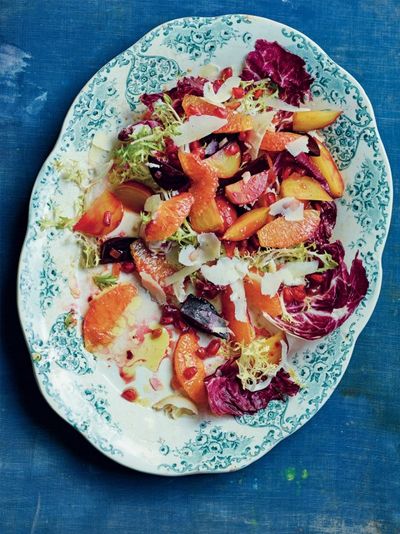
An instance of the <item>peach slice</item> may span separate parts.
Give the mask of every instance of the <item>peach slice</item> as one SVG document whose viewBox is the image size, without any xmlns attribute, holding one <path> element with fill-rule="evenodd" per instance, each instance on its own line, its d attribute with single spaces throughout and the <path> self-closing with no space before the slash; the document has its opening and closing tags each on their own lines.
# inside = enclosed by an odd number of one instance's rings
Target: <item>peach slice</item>
<svg viewBox="0 0 400 534">
<path fill-rule="evenodd" d="M 204 383 L 206 375 L 203 360 L 195 353 L 199 347 L 197 335 L 193 332 L 189 332 L 181 335 L 176 344 L 173 356 L 173 363 L 176 380 L 188 397 L 198 405 L 203 405 L 207 403 L 207 395 Z"/>
<path fill-rule="evenodd" d="M 299 221 L 288 221 L 283 217 L 279 217 L 268 223 L 257 232 L 261 247 L 284 248 L 291 247 L 311 239 L 319 226 L 320 218 L 319 212 L 315 210 L 304 210 L 304 218 Z"/>
<path fill-rule="evenodd" d="M 190 211 L 190 222 L 195 231 L 200 233 L 205 232 L 215 232 L 222 231 L 224 225 L 223 220 L 215 200 L 216 193 L 218 186 L 218 178 L 216 173 L 202 160 L 195 154 L 179 151 L 178 156 L 184 172 L 191 180 L 191 186 L 189 190 L 194 198 L 194 202 Z"/>
<path fill-rule="evenodd" d="M 124 312 L 137 294 L 137 288 L 130 283 L 125 283 L 117 285 L 105 290 L 96 297 L 90 301 L 88 310 L 84 318 L 83 325 L 83 335 L 85 347 L 89 352 L 93 352 L 98 348 L 104 347 L 110 344 L 116 336 L 115 330 L 118 322 Z"/>
<path fill-rule="evenodd" d="M 279 316 L 282 314 L 282 310 L 278 294 L 271 297 L 267 295 L 263 295 L 261 291 L 261 285 L 259 281 L 247 276 L 244 280 L 244 284 L 246 297 L 249 306 L 255 310 L 258 310 L 266 313 L 272 317 Z"/>
<path fill-rule="evenodd" d="M 331 110 L 332 111 L 326 110 L 328 111 L 306 111 L 294 112 L 293 117 L 293 130 L 303 132 L 323 128 L 333 123 L 340 115 L 343 111 Z"/>
<path fill-rule="evenodd" d="M 345 188 L 343 178 L 334 160 L 327 147 L 317 139 L 315 139 L 320 150 L 320 155 L 311 157 L 310 158 L 327 181 L 331 195 L 336 198 L 341 197 L 343 194 Z"/>
<path fill-rule="evenodd" d="M 238 321 L 235 316 L 235 307 L 230 298 L 232 291 L 228 285 L 221 294 L 222 313 L 224 317 L 228 322 L 228 325 L 233 334 L 233 339 L 239 343 L 249 344 L 255 337 L 255 332 L 249 318 L 246 322 Z"/>
<path fill-rule="evenodd" d="M 225 193 L 227 197 L 233 204 L 240 205 L 248 204 L 256 201 L 264 192 L 267 186 L 269 174 L 267 170 L 262 172 L 258 173 L 251 176 L 247 179 L 243 179 L 225 187 Z"/>
<path fill-rule="evenodd" d="M 267 151 L 281 151 L 285 150 L 287 144 L 294 141 L 303 136 L 300 134 L 289 132 L 271 132 L 267 131 L 264 136 L 262 140 L 260 148 Z"/>
<path fill-rule="evenodd" d="M 218 178 L 223 179 L 231 178 L 233 176 L 238 172 L 241 164 L 241 153 L 239 145 L 235 142 L 231 142 L 208 158 L 203 161 L 217 174 Z"/>
<path fill-rule="evenodd" d="M 281 197 L 293 197 L 302 200 L 326 201 L 330 201 L 333 199 L 324 189 L 318 181 L 308 176 L 302 176 L 296 173 L 292 173 L 289 177 L 282 181 L 280 192 Z"/>
<path fill-rule="evenodd" d="M 227 123 L 216 131 L 215 133 L 239 133 L 244 131 L 248 131 L 253 129 L 253 120 L 251 116 L 243 113 L 232 111 L 234 110 L 228 110 Z"/>
<path fill-rule="evenodd" d="M 122 203 L 124 207 L 134 212 L 139 213 L 144 209 L 144 205 L 146 201 L 153 193 L 152 189 L 148 187 L 141 183 L 134 180 L 129 180 L 117 186 L 114 190 L 114 194 Z"/>
<path fill-rule="evenodd" d="M 108 234 L 118 227 L 123 217 L 123 209 L 121 201 L 113 194 L 109 191 L 105 191 L 96 199 L 94 201 L 74 226 L 72 230 L 91 236 L 103 236 Z"/>
<path fill-rule="evenodd" d="M 166 239 L 175 233 L 185 220 L 189 213 L 195 199 L 191 193 L 182 193 L 161 203 L 155 214 L 153 219 L 145 226 L 144 232 L 146 241 L 150 242 L 161 241 Z"/>
<path fill-rule="evenodd" d="M 269 219 L 269 209 L 265 207 L 260 207 L 247 212 L 243 214 L 228 228 L 223 236 L 223 240 L 236 241 L 240 241 L 249 238 L 267 223 Z"/>
</svg>

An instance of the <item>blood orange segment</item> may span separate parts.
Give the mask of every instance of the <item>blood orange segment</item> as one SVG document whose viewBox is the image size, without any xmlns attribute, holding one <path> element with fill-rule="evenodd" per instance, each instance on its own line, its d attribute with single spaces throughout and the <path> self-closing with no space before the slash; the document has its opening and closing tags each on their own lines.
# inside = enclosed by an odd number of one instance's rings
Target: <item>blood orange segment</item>
<svg viewBox="0 0 400 534">
<path fill-rule="evenodd" d="M 296 140 L 303 136 L 302 135 L 290 132 L 271 132 L 267 131 L 264 136 L 260 148 L 267 151 L 281 151 L 285 150 L 287 144 Z"/>
<path fill-rule="evenodd" d="M 85 316 L 83 323 L 83 335 L 85 347 L 88 351 L 93 352 L 98 348 L 104 347 L 110 344 L 113 340 L 115 336 L 114 330 L 118 322 L 129 305 L 137 294 L 137 288 L 131 284 L 126 283 L 117 285 L 106 290 L 90 301 L 89 308 Z"/>
<path fill-rule="evenodd" d="M 320 218 L 319 212 L 315 210 L 304 210 L 304 218 L 299 221 L 288 221 L 283 217 L 279 217 L 268 223 L 262 228 L 257 233 L 259 239 L 260 245 L 264 247 L 281 248 L 291 247 L 311 239 L 319 226 Z"/>
<path fill-rule="evenodd" d="M 165 257 L 151 252 L 141 240 L 137 240 L 131 244 L 131 252 L 136 268 L 139 273 L 144 272 L 148 274 L 159 284 L 163 287 L 165 285 L 164 280 L 176 272 L 176 269 L 166 261 Z"/>
<path fill-rule="evenodd" d="M 227 118 L 228 122 L 225 125 L 218 129 L 215 133 L 237 133 L 245 131 L 253 130 L 253 120 L 251 116 L 238 112 L 233 111 L 235 110 L 229 110 Z"/>
<path fill-rule="evenodd" d="M 146 240 L 151 242 L 164 240 L 174 234 L 183 223 L 187 217 L 194 202 L 194 196 L 190 193 L 182 193 L 163 202 L 158 209 L 153 219 L 145 226 L 145 234 Z"/>
<path fill-rule="evenodd" d="M 178 155 L 184 172 L 191 180 L 190 193 L 194 196 L 194 201 L 190 213 L 190 221 L 195 231 L 199 232 L 214 232 L 221 231 L 224 225 L 222 217 L 218 209 L 215 199 L 216 193 L 218 186 L 218 178 L 215 171 L 209 168 L 207 164 L 197 156 L 191 153 L 179 151 Z"/>
<path fill-rule="evenodd" d="M 224 290 L 221 295 L 222 311 L 224 318 L 228 321 L 228 325 L 233 334 L 233 339 L 238 342 L 248 344 L 254 339 L 255 335 L 254 329 L 250 322 L 249 317 L 247 322 L 238 321 L 235 316 L 235 306 L 230 298 L 232 291 L 228 285 Z"/>
<path fill-rule="evenodd" d="M 189 332 L 181 335 L 179 338 L 174 351 L 173 360 L 175 375 L 178 383 L 189 397 L 198 405 L 204 405 L 207 401 L 207 395 L 204 383 L 206 375 L 203 360 L 195 353 L 199 347 L 197 335 L 193 332 Z"/>
<path fill-rule="evenodd" d="M 123 209 L 121 201 L 117 197 L 107 190 L 96 199 L 94 201 L 74 226 L 73 230 L 87 235 L 96 236 L 101 236 L 106 235 L 114 230 L 121 222 L 123 215 Z"/>
</svg>

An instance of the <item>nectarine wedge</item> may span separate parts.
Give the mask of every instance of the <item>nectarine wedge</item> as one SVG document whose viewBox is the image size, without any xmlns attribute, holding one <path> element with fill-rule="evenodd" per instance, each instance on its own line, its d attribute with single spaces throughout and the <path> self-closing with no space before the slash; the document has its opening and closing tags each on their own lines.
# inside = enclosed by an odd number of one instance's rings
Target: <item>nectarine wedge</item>
<svg viewBox="0 0 400 534">
<path fill-rule="evenodd" d="M 340 115 L 343 111 L 332 110 L 334 111 L 319 111 L 304 111 L 294 112 L 293 117 L 293 131 L 306 132 L 312 130 L 319 129 L 323 128 L 333 123 Z"/>
<path fill-rule="evenodd" d="M 268 223 L 257 232 L 258 238 L 261 246 L 265 247 L 280 248 L 285 248 L 297 245 L 312 238 L 318 228 L 320 220 L 320 215 L 318 211 L 314 210 L 304 210 L 304 218 L 299 221 L 288 221 L 283 217 L 279 217 Z"/>
<path fill-rule="evenodd" d="M 105 290 L 98 296 L 92 299 L 89 304 L 89 308 L 83 320 L 83 335 L 85 347 L 89 352 L 93 352 L 97 349 L 109 345 L 114 339 L 116 334 L 114 330 L 121 316 L 137 294 L 137 288 L 131 284 L 126 283 L 117 285 Z"/>
<path fill-rule="evenodd" d="M 146 201 L 153 193 L 152 189 L 141 183 L 137 181 L 133 180 L 129 180 L 117 186 L 114 190 L 114 194 L 122 203 L 124 207 L 134 212 L 139 213 L 143 210 Z"/>
<path fill-rule="evenodd" d="M 310 157 L 311 161 L 314 163 L 326 180 L 328 184 L 330 192 L 333 197 L 337 198 L 342 196 L 345 188 L 342 176 L 334 160 L 327 147 L 316 138 L 316 141 L 320 150 L 320 156 Z"/>
<path fill-rule="evenodd" d="M 249 344 L 255 337 L 255 332 L 249 317 L 246 322 L 238 321 L 235 317 L 235 306 L 230 298 L 232 291 L 228 285 L 221 294 L 222 313 L 224 317 L 228 322 L 228 325 L 233 334 L 234 342 Z"/>
<path fill-rule="evenodd" d="M 207 395 L 204 383 L 204 379 L 206 376 L 203 360 L 195 353 L 199 347 L 198 338 L 194 332 L 189 332 L 181 335 L 176 344 L 173 356 L 173 363 L 175 376 L 179 385 L 190 399 L 194 401 L 197 405 L 204 405 L 207 401 Z"/>
<path fill-rule="evenodd" d="M 269 209 L 265 207 L 260 207 L 247 212 L 241 215 L 227 230 L 223 236 L 223 240 L 236 241 L 247 239 L 253 235 L 268 222 L 269 216 Z"/>
<path fill-rule="evenodd" d="M 191 179 L 191 185 L 189 192 L 194 196 L 194 202 L 190 211 L 190 221 L 192 226 L 196 232 L 215 232 L 222 231 L 224 225 L 222 217 L 218 209 L 215 199 L 216 193 L 218 186 L 218 178 L 216 173 L 202 160 L 195 154 L 179 151 L 178 155 L 184 172 Z"/>
<path fill-rule="evenodd" d="M 182 193 L 161 203 L 161 204 L 154 215 L 153 218 L 145 227 L 144 233 L 146 241 L 150 242 L 161 241 L 166 239 L 175 233 L 183 223 L 187 217 L 194 202 L 194 196 L 190 193 Z"/>
<path fill-rule="evenodd" d="M 314 179 L 308 176 L 302 176 L 296 173 L 292 173 L 287 179 L 283 180 L 281 185 L 280 194 L 283 197 L 293 197 L 300 200 L 331 201 L 332 198 L 321 185 L 321 184 Z"/>
<path fill-rule="evenodd" d="M 91 236 L 103 236 L 108 234 L 118 227 L 123 217 L 123 209 L 121 201 L 113 194 L 109 191 L 105 191 L 96 199 L 94 201 L 74 226 L 72 230 Z"/>
<path fill-rule="evenodd" d="M 216 152 L 211 156 L 203 161 L 217 174 L 218 178 L 223 179 L 231 178 L 233 176 L 238 172 L 241 164 L 241 153 L 239 145 L 234 141 Z"/>
</svg>

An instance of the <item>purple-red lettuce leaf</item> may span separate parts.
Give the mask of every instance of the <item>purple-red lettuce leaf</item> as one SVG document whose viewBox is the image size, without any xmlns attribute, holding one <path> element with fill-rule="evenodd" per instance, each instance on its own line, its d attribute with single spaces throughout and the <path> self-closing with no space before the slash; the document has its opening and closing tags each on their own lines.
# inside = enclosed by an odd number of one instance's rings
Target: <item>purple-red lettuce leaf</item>
<svg viewBox="0 0 400 534">
<path fill-rule="evenodd" d="M 320 219 L 319 226 L 316 233 L 313 238 L 317 243 L 321 244 L 325 243 L 329 241 L 332 235 L 334 228 L 336 224 L 337 214 L 337 207 L 334 201 L 329 202 L 325 201 L 319 203 Z"/>
<path fill-rule="evenodd" d="M 323 280 L 317 283 L 311 282 L 307 298 L 307 307 L 303 306 L 299 309 L 286 309 L 290 313 L 289 317 L 282 316 L 271 319 L 279 327 L 289 333 L 308 340 L 318 339 L 327 335 L 343 324 L 346 319 L 352 314 L 367 292 L 369 285 L 365 269 L 357 254 L 353 261 L 349 272 L 344 261 L 344 248 L 340 241 L 324 244 L 317 247 L 317 253 L 329 253 L 338 266 L 321 273 Z"/>
<path fill-rule="evenodd" d="M 203 91 L 204 85 L 207 81 L 207 79 L 200 77 L 185 77 L 178 80 L 176 87 L 173 88 L 164 92 L 148 94 L 143 94 L 140 98 L 141 101 L 151 112 L 154 111 L 154 105 L 157 100 L 162 99 L 164 94 L 166 94 L 171 98 L 174 109 L 179 112 L 183 110 L 181 108 L 183 97 L 186 95 L 203 96 Z"/>
<path fill-rule="evenodd" d="M 255 44 L 255 50 L 250 52 L 246 57 L 244 67 L 241 76 L 243 80 L 252 80 L 256 81 L 267 78 L 271 79 L 279 88 L 279 95 L 281 99 L 293 105 L 298 105 L 302 102 L 311 97 L 310 87 L 313 79 L 308 73 L 305 68 L 305 63 L 303 59 L 280 46 L 276 41 L 272 42 L 262 39 L 258 39 Z"/>
<path fill-rule="evenodd" d="M 216 415 L 223 415 L 228 414 L 239 416 L 248 413 L 253 413 L 267 406 L 270 401 L 275 400 L 285 400 L 287 396 L 292 396 L 296 395 L 300 388 L 290 377 L 290 375 L 281 369 L 266 388 L 254 392 L 244 389 L 238 376 L 238 366 L 235 358 L 229 360 L 217 369 L 213 375 L 208 376 L 205 380 L 205 384 L 208 396 L 209 405 L 212 412 Z"/>
<path fill-rule="evenodd" d="M 139 128 L 143 126 L 147 126 L 150 128 L 154 128 L 160 126 L 160 122 L 155 120 L 141 120 L 125 127 L 120 131 L 118 135 L 118 139 L 123 142 L 130 142 L 130 136 L 136 132 Z"/>
</svg>

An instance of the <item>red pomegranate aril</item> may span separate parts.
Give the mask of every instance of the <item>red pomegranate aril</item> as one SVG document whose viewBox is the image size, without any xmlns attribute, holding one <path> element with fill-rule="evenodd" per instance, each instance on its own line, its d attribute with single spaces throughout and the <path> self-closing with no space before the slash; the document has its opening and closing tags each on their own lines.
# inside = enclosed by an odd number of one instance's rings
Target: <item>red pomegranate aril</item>
<svg viewBox="0 0 400 534">
<path fill-rule="evenodd" d="M 238 144 L 236 143 L 229 143 L 224 149 L 225 153 L 230 155 L 234 155 L 238 153 L 240 150 L 240 148 Z"/>
<path fill-rule="evenodd" d="M 215 92 L 217 92 L 224 82 L 222 79 L 218 79 L 213 82 L 213 88 Z"/>
<path fill-rule="evenodd" d="M 126 358 L 129 360 L 133 359 L 133 357 L 134 357 L 132 352 L 131 350 L 127 350 L 126 354 Z"/>
<path fill-rule="evenodd" d="M 157 339 L 158 338 L 162 335 L 163 331 L 162 328 L 159 328 L 152 330 L 151 334 L 151 338 L 153 339 Z"/>
<path fill-rule="evenodd" d="M 243 131 L 239 133 L 239 140 L 244 141 L 246 141 L 247 137 L 247 132 L 245 131 Z"/>
<path fill-rule="evenodd" d="M 193 378 L 197 373 L 197 368 L 195 367 L 188 367 L 183 371 L 183 375 L 186 380 L 189 380 Z"/>
<path fill-rule="evenodd" d="M 296 286 L 292 287 L 292 293 L 295 300 L 299 302 L 303 301 L 306 296 L 304 285 L 299 285 L 301 286 Z"/>
<path fill-rule="evenodd" d="M 225 81 L 229 78 L 233 76 L 233 69 L 230 67 L 226 67 L 221 71 L 220 78 L 221 80 Z"/>
<path fill-rule="evenodd" d="M 111 257 L 115 258 L 113 259 L 117 259 L 121 256 L 121 252 L 113 248 L 111 248 L 109 253 Z"/>
<path fill-rule="evenodd" d="M 214 339 L 207 345 L 206 350 L 208 354 L 208 355 L 213 356 L 217 354 L 221 346 L 221 341 L 218 339 Z"/>
<path fill-rule="evenodd" d="M 234 87 L 232 90 L 232 94 L 234 98 L 238 99 L 243 97 L 245 95 L 245 91 L 244 88 L 240 87 Z"/>
<path fill-rule="evenodd" d="M 257 89 L 254 93 L 254 98 L 257 99 L 261 97 L 263 95 L 264 91 L 261 89 Z"/>
<path fill-rule="evenodd" d="M 268 205 L 274 204 L 276 202 L 277 198 L 275 193 L 269 192 L 265 194 L 265 199 Z"/>
<path fill-rule="evenodd" d="M 130 402 L 134 402 L 137 399 L 138 395 L 135 389 L 133 388 L 128 388 L 121 393 L 121 397 Z"/>
<path fill-rule="evenodd" d="M 204 347 L 200 347 L 196 352 L 197 356 L 198 356 L 202 359 L 206 358 L 207 354 L 206 349 Z"/>
<path fill-rule="evenodd" d="M 320 283 L 324 280 L 324 276 L 322 274 L 316 273 L 314 273 L 310 275 L 310 279 L 314 281 L 315 282 Z"/>
<path fill-rule="evenodd" d="M 217 107 L 213 113 L 216 117 L 222 118 L 226 118 L 228 116 L 228 112 L 225 108 L 219 107 Z"/>
<path fill-rule="evenodd" d="M 121 265 L 121 271 L 128 274 L 134 272 L 135 270 L 135 264 L 132 262 L 122 262 Z"/>
<path fill-rule="evenodd" d="M 189 331 L 190 327 L 182 320 L 179 320 L 179 319 L 173 324 L 184 333 L 188 331 Z"/>
<path fill-rule="evenodd" d="M 172 316 L 164 315 L 166 316 L 162 316 L 160 320 L 160 324 L 165 325 L 170 325 L 174 323 L 174 318 Z"/>
<path fill-rule="evenodd" d="M 103 222 L 104 226 L 109 226 L 111 225 L 111 221 L 112 215 L 110 211 L 105 211 L 103 217 Z"/>
</svg>

